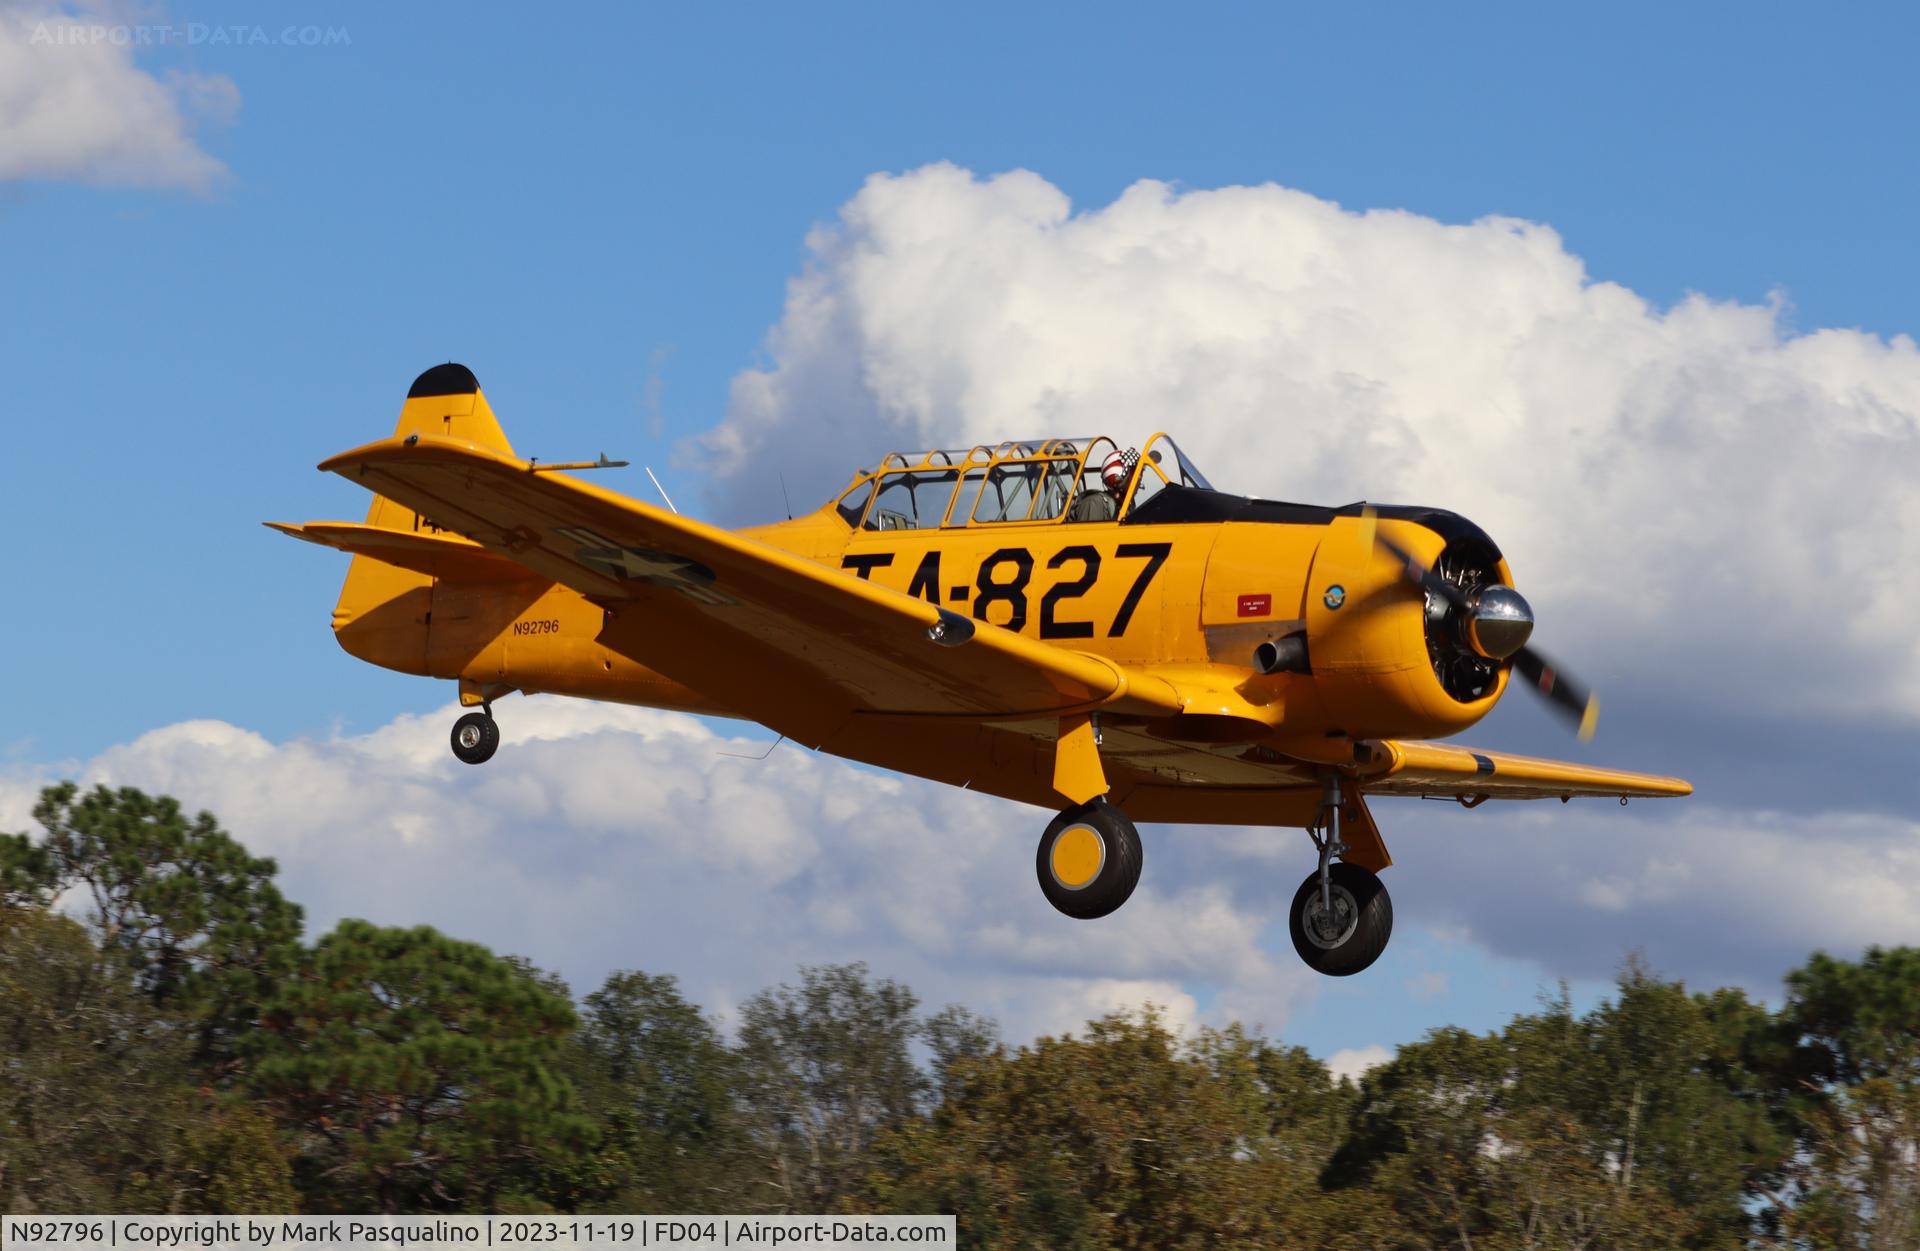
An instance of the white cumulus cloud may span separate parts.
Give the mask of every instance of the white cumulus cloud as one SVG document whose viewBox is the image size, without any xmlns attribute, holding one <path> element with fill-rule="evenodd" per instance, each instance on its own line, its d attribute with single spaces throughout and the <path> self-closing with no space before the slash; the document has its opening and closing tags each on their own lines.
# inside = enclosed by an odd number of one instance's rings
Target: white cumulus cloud
<svg viewBox="0 0 1920 1251">
<path fill-rule="evenodd" d="M 762 762 L 725 755 L 765 750 L 684 715 L 538 696 L 500 704 L 503 748 L 479 769 L 453 760 L 445 736 L 456 710 L 400 718 L 367 734 L 277 742 L 221 721 L 192 721 L 159 728 L 57 774 L 178 796 L 190 810 L 208 808 L 251 850 L 277 858 L 285 891 L 307 907 L 312 934 L 349 915 L 397 925 L 426 923 L 564 972 L 584 992 L 617 967 L 677 974 L 700 1003 L 723 1010 L 808 963 L 862 960 L 938 1002 L 957 1001 L 1000 1018 L 1012 1040 L 1075 1030 L 1093 1016 L 1155 1004 L 1175 1028 L 1237 1020 L 1285 1035 L 1287 1022 L 1323 984 L 1294 958 L 1283 911 L 1312 858 L 1300 831 L 1147 826 L 1145 875 L 1135 897 L 1115 917 L 1084 924 L 1054 914 L 1033 882 L 1033 849 L 1046 815 L 1038 810 L 781 746 Z M 1770 995 L 1780 973 L 1817 947 L 1850 954 L 1869 943 L 1920 943 L 1920 825 L 1876 815 L 1746 813 L 1708 806 L 1519 805 L 1465 812 L 1447 806 L 1391 800 L 1376 806 L 1399 863 L 1389 875 L 1401 945 L 1432 932 L 1468 937 L 1486 951 L 1531 962 L 1542 978 L 1608 978 L 1635 948 L 1661 973 L 1697 984 L 1742 984 Z M 23 829 L 49 767 L 16 767 L 0 776 L 0 830 Z M 1421 1003 L 1447 988 L 1444 976 L 1410 966 L 1406 997 Z"/>
<path fill-rule="evenodd" d="M 809 964 L 862 959 L 936 1003 L 956 1000 L 1000 1018 L 1015 1039 L 1079 1028 L 1089 1017 L 1154 1002 L 1180 1027 L 1200 1019 L 1191 987 L 1223 974 L 1261 1007 L 1263 1020 L 1282 1021 L 1311 986 L 1311 974 L 1262 948 L 1263 900 L 1235 900 L 1200 876 L 1173 871 L 1137 891 L 1124 925 L 1081 925 L 1051 912 L 1033 879 L 1033 853 L 1046 814 L 979 794 L 879 773 L 785 745 L 760 762 L 722 753 L 761 753 L 765 744 L 721 737 L 697 718 L 540 696 L 498 706 L 504 742 L 495 759 L 479 769 L 456 762 L 446 747 L 453 708 L 431 718 L 404 716 L 364 735 L 276 743 L 226 722 L 192 721 L 157 729 L 63 771 L 85 782 L 137 786 L 213 812 L 251 850 L 277 858 L 284 891 L 308 908 L 310 933 L 353 915 L 385 924 L 430 924 L 566 973 L 583 992 L 617 967 L 677 974 L 699 1002 L 721 1009 Z M 0 777 L 0 829 L 28 829 L 31 805 L 51 770 L 18 770 Z"/>
<path fill-rule="evenodd" d="M 1341 1049 L 1326 1058 L 1325 1063 L 1334 1077 L 1357 1081 L 1367 1072 L 1391 1061 L 1395 1057 L 1392 1048 L 1378 1044 L 1372 1044 L 1364 1047 Z"/>
<path fill-rule="evenodd" d="M 166 28 L 136 24 L 108 11 L 17 0 L 0 0 L 0 179 L 39 179 L 137 187 L 206 190 L 226 173 L 223 164 L 200 148 L 193 134 L 197 123 L 229 119 L 240 101 L 236 86 L 226 76 L 179 72 L 156 76 L 136 64 L 134 52 Z"/>
<path fill-rule="evenodd" d="M 767 342 L 768 364 L 736 378 L 726 419 L 694 451 L 714 477 L 713 503 L 728 520 L 762 519 L 777 464 L 794 490 L 824 497 L 884 451 L 1044 435 L 1170 431 L 1222 488 L 1329 504 L 1364 498 L 1448 506 L 1481 522 L 1502 546 L 1541 617 L 1540 642 L 1583 675 L 1644 677 L 1693 706 L 1920 723 L 1920 659 L 1909 625 L 1920 613 L 1920 413 L 1920 349 L 1849 329 L 1794 332 L 1784 300 L 1756 306 L 1693 296 L 1668 309 L 1592 275 L 1549 226 L 1500 217 L 1455 226 L 1403 211 L 1356 212 L 1280 185 L 1185 191 L 1143 180 L 1110 204 L 1076 210 L 1060 190 L 1029 171 L 983 178 L 947 164 L 875 177 L 809 240 L 810 258 Z"/>
<path fill-rule="evenodd" d="M 1609 804 L 1521 805 L 1474 813 L 1420 804 L 1422 820 L 1392 843 L 1397 864 L 1390 877 L 1397 917 L 1406 914 L 1434 927 L 1465 932 L 1487 950 L 1533 961 L 1556 976 L 1605 979 L 1617 970 L 1624 952 L 1639 948 L 1656 971 L 1698 984 L 1738 984 L 1765 995 L 1777 994 L 1777 977 L 1818 948 L 1851 958 L 1867 945 L 1920 945 L 1920 822 L 1910 816 L 1851 812 L 1842 807 L 1798 813 L 1746 810 L 1696 801 L 1651 802 L 1623 812 Z M 1408 808 L 1375 804 L 1382 825 Z"/>
</svg>

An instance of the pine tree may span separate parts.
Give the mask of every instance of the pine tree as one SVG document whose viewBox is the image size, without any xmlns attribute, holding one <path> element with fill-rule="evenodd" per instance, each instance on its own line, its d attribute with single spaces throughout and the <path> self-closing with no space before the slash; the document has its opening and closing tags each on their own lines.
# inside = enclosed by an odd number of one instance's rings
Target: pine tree
<svg viewBox="0 0 1920 1251">
<path fill-rule="evenodd" d="M 152 797 L 137 789 L 97 787 L 83 794 L 70 781 L 44 790 L 33 814 L 46 833 L 36 845 L 17 835 L 0 848 L 0 889 L 17 900 L 75 891 L 88 903 L 87 921 L 99 946 L 122 961 L 138 987 L 156 1006 L 192 1015 L 196 1023 L 195 1060 L 214 1084 L 228 1085 L 237 1070 L 236 1040 L 254 1024 L 254 1010 L 297 959 L 302 911 L 283 897 L 273 881 L 277 867 L 272 859 L 252 856 L 205 812 L 189 820 L 172 797 Z"/>
<path fill-rule="evenodd" d="M 296 1174 L 311 1210 L 462 1211 L 539 1207 L 545 1180 L 592 1144 L 592 1125 L 576 1110 L 573 1090 L 553 1066 L 576 1017 L 570 1004 L 508 961 L 477 945 L 447 938 L 430 928 L 396 929 L 347 919 L 312 948 L 296 973 L 262 1011 L 262 1030 L 251 1040 L 249 1088 L 299 1140 Z"/>
</svg>

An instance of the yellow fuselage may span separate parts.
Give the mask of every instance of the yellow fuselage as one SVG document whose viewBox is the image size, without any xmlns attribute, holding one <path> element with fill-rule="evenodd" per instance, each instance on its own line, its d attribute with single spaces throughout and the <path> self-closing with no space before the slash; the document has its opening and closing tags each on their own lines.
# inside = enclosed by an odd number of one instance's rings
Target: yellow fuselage
<svg viewBox="0 0 1920 1251">
<path fill-rule="evenodd" d="M 1141 756 L 1157 738 L 1176 737 L 1184 749 L 1238 754 L 1270 779 L 1274 760 L 1349 762 L 1357 739 L 1442 737 L 1471 725 L 1490 709 L 1504 688 L 1504 671 L 1481 697 L 1463 702 L 1441 687 L 1429 655 L 1422 596 L 1375 554 L 1361 515 L 1327 515 L 1299 521 L 1039 522 L 897 531 L 855 530 L 830 506 L 805 517 L 747 530 L 746 535 L 819 563 L 1057 645 L 1102 656 L 1201 692 L 1178 718 L 1132 724 L 1122 708 L 1109 712 L 1110 755 Z M 673 680 L 631 658 L 636 649 L 601 608 L 571 588 L 538 579 L 472 582 L 431 578 L 360 560 L 334 616 L 340 644 L 361 659 L 400 671 L 459 681 L 464 701 L 475 704 L 517 689 L 711 714 L 738 715 L 723 699 Z M 878 717 L 854 727 L 813 727 L 808 720 L 808 688 L 796 682 L 790 716 L 757 718 L 814 739 L 807 744 L 887 767 L 1040 803 L 1054 802 L 1043 771 L 1005 757 L 1026 740 L 956 724 L 903 727 Z M 1133 801 L 1142 819 L 1276 822 L 1269 795 L 1255 812 L 1220 790 L 1162 806 L 1144 793 Z M 1261 642 L 1301 633 L 1309 641 L 1310 671 L 1260 674 L 1250 664 Z M 1417 521 L 1384 519 L 1376 524 L 1421 558 L 1432 559 L 1446 544 L 1442 535 Z"/>
</svg>

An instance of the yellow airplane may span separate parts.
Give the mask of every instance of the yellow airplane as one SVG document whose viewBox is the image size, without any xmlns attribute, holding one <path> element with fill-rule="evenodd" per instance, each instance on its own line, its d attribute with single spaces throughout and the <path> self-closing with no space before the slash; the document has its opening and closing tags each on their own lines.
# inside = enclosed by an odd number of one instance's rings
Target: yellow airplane
<svg viewBox="0 0 1920 1251">
<path fill-rule="evenodd" d="M 1356 505 L 1328 508 L 1240 497 L 1215 490 L 1164 433 L 1137 454 L 1102 438 L 1064 438 L 888 456 L 813 514 L 733 532 L 604 489 L 570 473 L 616 462 L 544 464 L 516 456 L 470 370 L 451 362 L 428 370 L 413 383 L 394 434 L 321 463 L 375 493 L 366 521 L 271 526 L 353 555 L 332 622 L 339 643 L 356 658 L 402 672 L 456 680 L 466 713 L 452 727 L 454 755 L 479 765 L 500 742 L 491 703 L 511 691 L 543 692 L 754 720 L 808 748 L 1060 811 L 1041 835 L 1035 866 L 1044 897 L 1069 917 L 1104 917 L 1129 898 L 1143 867 L 1135 821 L 1304 827 L 1319 855 L 1289 909 L 1292 941 L 1306 964 L 1327 975 L 1355 974 L 1378 958 L 1391 932 L 1391 902 L 1377 874 L 1392 863 L 1366 801 L 1372 795 L 1500 799 L 1689 795 L 1686 781 L 1427 742 L 1468 728 L 1494 707 L 1515 672 L 1590 735 L 1598 704 L 1528 644 L 1533 618 L 1494 542 L 1469 520 L 1439 509 Z"/>
</svg>

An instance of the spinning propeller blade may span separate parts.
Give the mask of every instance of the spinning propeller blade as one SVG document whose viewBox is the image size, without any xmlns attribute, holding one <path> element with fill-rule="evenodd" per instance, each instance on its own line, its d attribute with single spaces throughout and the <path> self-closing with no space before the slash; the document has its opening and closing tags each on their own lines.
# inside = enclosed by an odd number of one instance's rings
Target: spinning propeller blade
<svg viewBox="0 0 1920 1251">
<path fill-rule="evenodd" d="M 1376 532 L 1374 540 L 1376 546 L 1390 554 L 1400 566 L 1403 578 L 1431 594 L 1446 601 L 1454 610 L 1465 611 L 1468 606 L 1467 597 L 1463 591 L 1437 574 L 1400 546 Z"/>
<path fill-rule="evenodd" d="M 1529 646 L 1521 648 L 1512 658 L 1513 667 L 1554 709 L 1574 722 L 1580 741 L 1588 741 L 1594 736 L 1600 706 L 1595 694 L 1562 671 L 1538 651 Z"/>
</svg>

